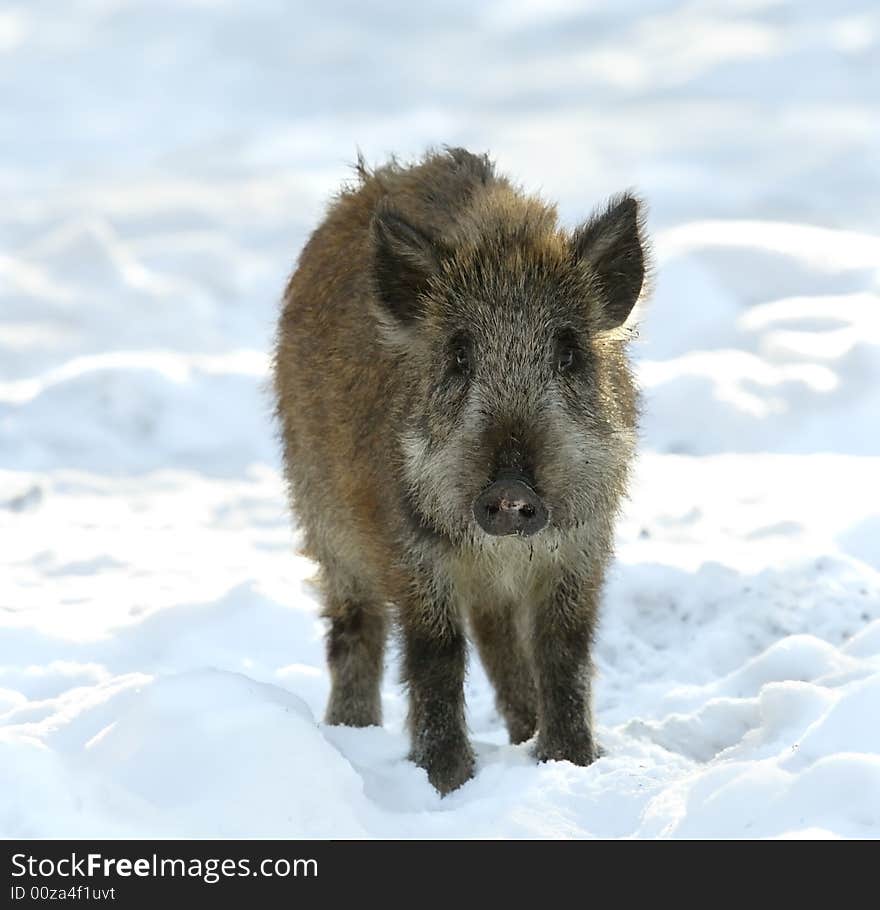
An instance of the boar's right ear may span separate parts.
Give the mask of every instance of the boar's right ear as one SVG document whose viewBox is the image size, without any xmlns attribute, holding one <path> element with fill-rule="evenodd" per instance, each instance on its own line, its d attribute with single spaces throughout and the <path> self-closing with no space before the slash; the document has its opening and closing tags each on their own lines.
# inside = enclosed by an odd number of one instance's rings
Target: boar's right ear
<svg viewBox="0 0 880 910">
<path fill-rule="evenodd" d="M 642 228 L 639 201 L 628 193 L 612 198 L 605 210 L 595 215 L 575 232 L 572 238 L 572 250 L 577 260 L 587 263 L 599 281 L 602 298 L 602 310 L 599 322 L 601 329 L 611 329 L 622 325 L 629 315 L 641 292 L 645 276 L 646 253 L 642 237 Z"/>
<path fill-rule="evenodd" d="M 440 252 L 438 244 L 427 235 L 388 208 L 380 208 L 375 214 L 372 221 L 374 244 L 373 272 L 376 292 L 384 305 L 398 321 L 404 324 L 410 323 L 419 315 L 419 299 L 425 288 L 431 275 L 439 266 Z"/>
</svg>

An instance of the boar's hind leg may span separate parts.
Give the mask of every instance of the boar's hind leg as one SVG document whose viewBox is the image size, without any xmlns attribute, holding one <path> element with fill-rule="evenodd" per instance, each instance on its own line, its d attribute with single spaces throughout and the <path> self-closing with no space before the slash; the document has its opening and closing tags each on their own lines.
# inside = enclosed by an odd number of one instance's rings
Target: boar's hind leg
<svg viewBox="0 0 880 910">
<path fill-rule="evenodd" d="M 511 743 L 518 744 L 531 738 L 537 728 L 537 693 L 530 661 L 520 643 L 511 609 L 499 606 L 495 609 L 475 611 L 472 620 L 472 629 L 484 667 L 495 689 L 497 709 L 505 721 Z"/>
<path fill-rule="evenodd" d="M 425 770 L 432 785 L 443 795 L 457 788 L 473 776 L 474 756 L 468 739 L 465 721 L 463 689 L 466 659 L 466 641 L 460 620 L 445 603 L 407 603 L 401 610 L 404 655 L 403 676 L 409 690 L 409 725 L 411 740 L 410 759 Z"/>
<path fill-rule="evenodd" d="M 578 765 L 588 765 L 598 756 L 592 729 L 591 706 L 591 673 L 590 650 L 596 607 L 596 594 L 573 580 L 565 580 L 557 586 L 549 599 L 534 611 L 533 642 L 539 701 L 538 737 L 535 753 L 539 760 L 567 760 Z"/>
<path fill-rule="evenodd" d="M 324 614 L 331 621 L 327 637 L 327 656 L 331 677 L 331 692 L 325 719 L 327 724 L 360 727 L 382 724 L 380 687 L 382 678 L 386 623 L 383 605 L 353 600 L 330 598 Z"/>
</svg>

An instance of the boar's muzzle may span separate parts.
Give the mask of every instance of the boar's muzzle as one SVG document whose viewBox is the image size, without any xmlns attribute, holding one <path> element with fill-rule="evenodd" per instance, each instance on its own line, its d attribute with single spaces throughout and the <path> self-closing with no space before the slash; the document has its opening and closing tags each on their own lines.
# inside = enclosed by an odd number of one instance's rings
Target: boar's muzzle
<svg viewBox="0 0 880 910">
<path fill-rule="evenodd" d="M 532 487 L 520 476 L 506 475 L 500 477 L 483 491 L 474 502 L 473 510 L 476 521 L 487 534 L 498 536 L 517 534 L 521 536 L 532 536 L 546 526 L 548 518 L 547 509 Z"/>
</svg>

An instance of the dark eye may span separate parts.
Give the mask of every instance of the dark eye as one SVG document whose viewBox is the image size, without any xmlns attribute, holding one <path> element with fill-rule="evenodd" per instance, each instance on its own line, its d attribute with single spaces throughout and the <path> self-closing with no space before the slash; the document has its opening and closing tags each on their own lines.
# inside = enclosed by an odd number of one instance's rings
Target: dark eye
<svg viewBox="0 0 880 910">
<path fill-rule="evenodd" d="M 449 368 L 452 373 L 462 376 L 468 375 L 472 369 L 472 347 L 470 338 L 463 333 L 458 333 L 450 339 L 448 350 L 449 352 Z"/>
<path fill-rule="evenodd" d="M 574 329 L 563 329 L 556 338 L 554 356 L 554 369 L 560 373 L 573 371 L 579 368 L 582 358 L 578 335 Z"/>
<path fill-rule="evenodd" d="M 557 353 L 557 358 L 556 367 L 559 372 L 563 372 L 569 370 L 574 366 L 575 360 L 575 352 L 573 348 L 562 346 Z"/>
</svg>

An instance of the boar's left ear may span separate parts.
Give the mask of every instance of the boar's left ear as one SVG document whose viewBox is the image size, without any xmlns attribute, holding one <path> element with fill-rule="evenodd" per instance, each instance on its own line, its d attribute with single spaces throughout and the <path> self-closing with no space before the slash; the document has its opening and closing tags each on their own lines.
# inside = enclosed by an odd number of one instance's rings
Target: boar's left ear
<svg viewBox="0 0 880 910">
<path fill-rule="evenodd" d="M 605 209 L 576 230 L 572 238 L 572 250 L 577 260 L 587 263 L 600 282 L 602 297 L 602 314 L 599 321 L 601 329 L 610 329 L 620 326 L 629 315 L 641 291 L 645 274 L 645 253 L 641 235 L 639 203 L 632 195 L 625 194 L 613 198 Z"/>
<path fill-rule="evenodd" d="M 374 241 L 373 271 L 376 291 L 381 301 L 397 320 L 405 324 L 411 323 L 419 314 L 419 298 L 424 291 L 431 275 L 438 268 L 440 257 L 440 247 L 434 240 L 393 211 L 384 207 L 379 209 L 373 217 L 372 230 Z"/>
</svg>

